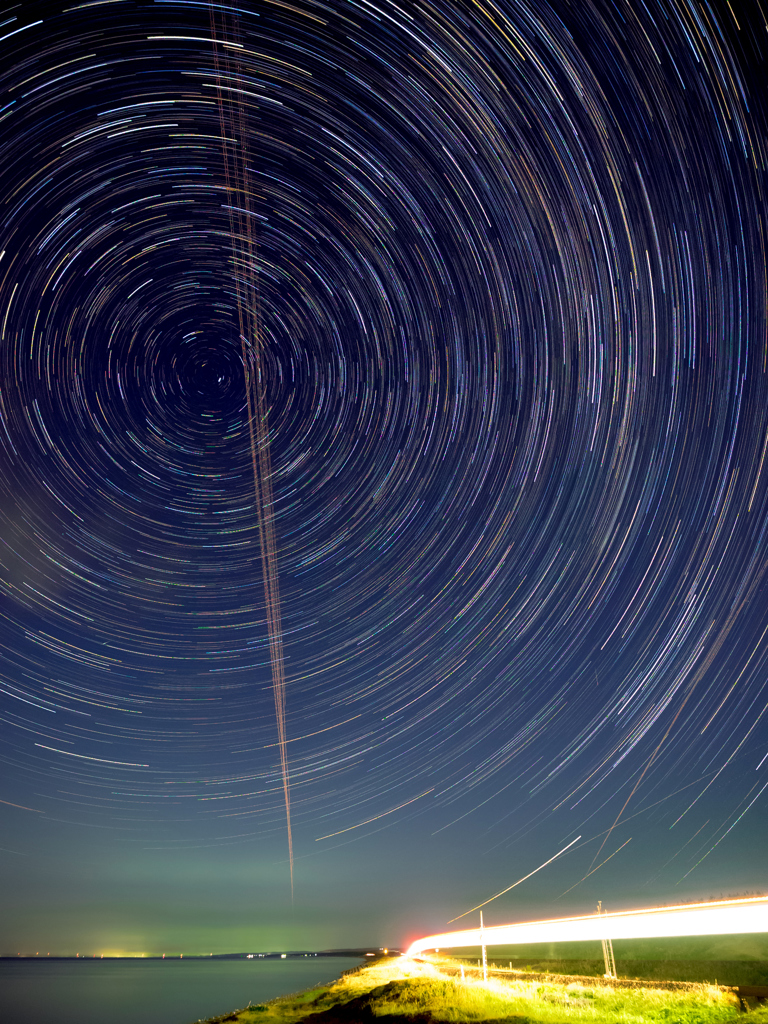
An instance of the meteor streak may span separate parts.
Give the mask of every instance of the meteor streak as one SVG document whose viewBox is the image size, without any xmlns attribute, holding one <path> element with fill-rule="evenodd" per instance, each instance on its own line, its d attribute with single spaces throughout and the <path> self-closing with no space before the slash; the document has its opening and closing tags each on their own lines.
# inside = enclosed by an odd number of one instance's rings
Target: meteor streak
<svg viewBox="0 0 768 1024">
<path fill-rule="evenodd" d="M 768 896 L 636 910 L 541 921 L 527 922 L 459 931 L 429 936 L 415 940 L 405 954 L 411 957 L 429 949 L 484 945 L 507 945 L 527 943 L 702 935 L 733 934 L 768 932 Z"/>
<path fill-rule="evenodd" d="M 589 871 L 580 879 L 556 898 L 559 899 L 575 888 L 598 870 L 614 856 L 618 853 L 630 842 L 632 837 L 629 837 L 622 845 L 595 867 L 594 867 Z"/>
<path fill-rule="evenodd" d="M 254 489 L 261 554 L 280 760 L 286 816 L 291 892 L 293 899 L 293 853 L 285 721 L 285 683 L 277 552 L 274 524 L 271 463 L 263 362 L 258 273 L 256 267 L 256 244 L 248 174 L 248 138 L 244 105 L 230 89 L 224 97 L 223 79 L 233 80 L 233 54 L 240 47 L 234 39 L 236 25 L 223 8 L 219 10 L 219 23 L 216 6 L 210 5 L 210 19 L 228 210 L 241 349 L 244 372 Z"/>
<path fill-rule="evenodd" d="M 472 912 L 485 906 L 490 902 L 514 888 L 546 866 L 551 863 L 572 846 L 582 837 L 578 836 L 564 847 L 559 852 L 532 871 L 505 889 L 491 897 L 479 905 L 450 920 L 448 923 L 458 920 Z"/>
</svg>

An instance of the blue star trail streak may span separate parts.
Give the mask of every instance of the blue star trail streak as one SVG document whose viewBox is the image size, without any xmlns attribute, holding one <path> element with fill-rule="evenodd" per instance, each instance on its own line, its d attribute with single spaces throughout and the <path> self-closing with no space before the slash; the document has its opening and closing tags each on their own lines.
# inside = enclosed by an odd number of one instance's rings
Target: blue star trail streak
<svg viewBox="0 0 768 1024">
<path fill-rule="evenodd" d="M 768 760 L 768 283 L 766 275 L 766 8 L 753 0 L 716 6 L 705 0 L 283 0 L 114 2 L 8 5 L 0 14 L 0 699 L 3 744 L 0 807 L 14 851 L 56 843 L 59 829 L 90 843 L 166 852 L 243 845 L 258 865 L 277 864 L 274 886 L 287 886 L 286 821 L 300 907 L 306 873 L 357 851 L 375 867 L 386 843 L 424 852 L 424 877 L 441 874 L 452 891 L 434 927 L 530 871 L 578 835 L 582 839 L 527 885 L 585 900 L 632 876 L 654 902 L 680 885 L 763 886 Z M 461 882 L 437 841 L 490 864 L 484 877 Z"/>
</svg>

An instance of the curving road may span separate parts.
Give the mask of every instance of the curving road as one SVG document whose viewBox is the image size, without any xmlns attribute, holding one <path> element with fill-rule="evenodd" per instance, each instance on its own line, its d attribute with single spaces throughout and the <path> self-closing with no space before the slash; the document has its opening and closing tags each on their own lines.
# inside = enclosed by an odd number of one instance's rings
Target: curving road
<svg viewBox="0 0 768 1024">
<path fill-rule="evenodd" d="M 768 932 L 768 896 L 608 913 L 470 929 L 427 936 L 414 941 L 404 955 L 412 956 L 429 949 L 444 949 L 483 945 L 508 945 L 525 943 L 656 937 L 753 933 Z"/>
</svg>

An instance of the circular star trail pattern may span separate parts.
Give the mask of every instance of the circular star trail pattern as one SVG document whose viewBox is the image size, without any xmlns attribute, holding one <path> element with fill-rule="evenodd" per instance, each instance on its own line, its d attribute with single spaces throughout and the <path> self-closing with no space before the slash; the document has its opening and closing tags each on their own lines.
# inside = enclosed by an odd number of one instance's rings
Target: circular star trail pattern
<svg viewBox="0 0 768 1024">
<path fill-rule="evenodd" d="M 256 276 L 279 567 L 293 817 L 300 847 L 337 832 L 342 842 L 428 810 L 430 825 L 446 826 L 481 805 L 503 841 L 524 821 L 578 804 L 568 823 L 604 832 L 639 782 L 624 814 L 688 785 L 681 810 L 698 796 L 686 841 L 720 779 L 734 779 L 727 816 L 715 817 L 685 852 L 689 869 L 752 808 L 768 778 L 759 739 L 765 705 L 768 350 L 766 346 L 764 24 L 759 8 L 693 3 L 335 2 L 247 3 L 225 10 L 232 26 L 224 77 L 217 82 L 207 4 L 122 2 L 66 6 L 23 4 L 2 15 L 0 320 L 2 487 L 2 669 L 9 801 L 79 822 L 130 820 L 169 843 L 198 834 L 215 843 L 281 832 L 281 792 L 237 302 L 237 291 Z M 255 267 L 244 268 L 231 234 L 216 86 L 245 119 Z"/>
</svg>

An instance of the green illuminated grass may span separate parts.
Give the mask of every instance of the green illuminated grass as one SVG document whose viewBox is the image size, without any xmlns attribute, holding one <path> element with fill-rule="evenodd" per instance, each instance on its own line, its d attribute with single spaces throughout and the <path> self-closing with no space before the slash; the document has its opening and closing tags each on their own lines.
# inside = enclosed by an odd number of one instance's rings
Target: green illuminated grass
<svg viewBox="0 0 768 1024">
<path fill-rule="evenodd" d="M 440 964 L 418 963 L 399 958 L 367 964 L 359 970 L 327 986 L 235 1012 L 213 1020 L 252 1024 L 297 1024 L 303 1020 L 311 1024 L 351 1024 L 417 1021 L 421 1024 L 466 1024 L 485 1021 L 525 1024 L 717 1024 L 740 1020 L 752 1024 L 768 1024 L 768 1009 L 756 1009 L 747 1016 L 740 1014 L 736 996 L 710 985 L 696 985 L 687 990 L 625 989 L 599 985 L 541 983 L 522 979 L 463 981 L 440 972 Z"/>
<path fill-rule="evenodd" d="M 768 986 L 768 961 L 724 960 L 637 960 L 621 959 L 616 955 L 616 964 L 619 977 L 643 980 L 668 980 L 726 985 L 751 985 Z M 495 955 L 489 961 L 489 967 L 497 966 L 505 970 L 511 964 L 514 970 L 527 972 L 601 977 L 605 969 L 603 959 L 548 959 L 499 957 Z M 477 963 L 477 957 L 465 957 L 466 964 L 473 966 Z"/>
</svg>

